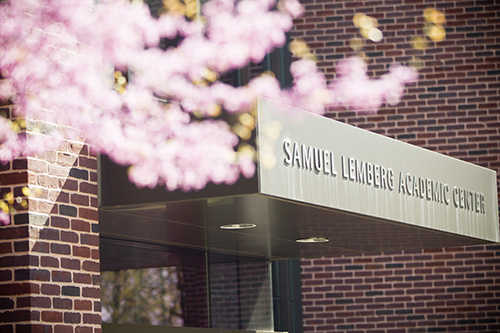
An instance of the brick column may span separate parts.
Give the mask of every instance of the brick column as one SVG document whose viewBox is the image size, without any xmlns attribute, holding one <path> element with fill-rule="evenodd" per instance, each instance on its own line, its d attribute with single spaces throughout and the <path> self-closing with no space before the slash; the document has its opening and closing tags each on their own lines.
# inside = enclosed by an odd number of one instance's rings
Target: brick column
<svg viewBox="0 0 500 333">
<path fill-rule="evenodd" d="M 0 227 L 0 332 L 101 332 L 100 280 L 97 196 L 97 159 L 82 142 L 65 141 L 58 150 L 48 151 L 44 155 L 10 162 L 0 168 L 0 188 L 3 194 L 12 190 L 16 195 L 22 195 L 22 188 L 27 185 L 31 192 L 28 201 L 28 207 L 12 214 L 11 225 Z M 2 106 L 1 111 L 9 114 L 12 107 Z"/>
</svg>

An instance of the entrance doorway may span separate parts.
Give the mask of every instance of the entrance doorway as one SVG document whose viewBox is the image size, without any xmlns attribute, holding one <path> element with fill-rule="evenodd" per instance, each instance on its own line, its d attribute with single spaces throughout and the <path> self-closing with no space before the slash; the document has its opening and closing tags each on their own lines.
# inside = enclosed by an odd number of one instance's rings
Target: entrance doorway
<svg viewBox="0 0 500 333">
<path fill-rule="evenodd" d="M 101 237 L 101 273 L 102 315 L 104 323 L 153 326 L 201 328 L 270 332 L 274 331 L 273 315 L 273 299 L 270 261 L 263 259 L 167 245 L 145 240 L 136 240 L 124 239 L 107 234 Z M 105 333 L 107 327 L 113 327 L 104 325 Z"/>
</svg>

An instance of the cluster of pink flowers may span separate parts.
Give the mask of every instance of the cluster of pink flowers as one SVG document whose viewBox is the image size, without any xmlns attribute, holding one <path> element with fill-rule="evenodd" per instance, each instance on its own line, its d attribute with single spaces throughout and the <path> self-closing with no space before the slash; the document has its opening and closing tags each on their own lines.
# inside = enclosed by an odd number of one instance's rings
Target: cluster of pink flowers
<svg viewBox="0 0 500 333">
<path fill-rule="evenodd" d="M 368 79 L 367 70 L 367 66 L 364 60 L 357 57 L 353 57 L 339 62 L 336 69 L 338 77 L 337 80 L 329 84 L 329 89 L 332 93 L 331 106 L 343 106 L 347 105 L 356 110 L 374 112 L 378 110 L 384 102 L 390 105 L 397 105 L 404 93 L 405 85 L 416 81 L 418 77 L 418 72 L 413 68 L 395 64 L 390 67 L 389 72 L 377 80 Z"/>
<path fill-rule="evenodd" d="M 385 77 L 378 80 L 368 79 L 365 64 L 358 58 L 350 59 L 339 65 L 339 80 L 329 84 L 311 60 L 298 60 L 292 64 L 293 87 L 282 91 L 277 80 L 267 75 L 256 77 L 244 87 L 234 87 L 217 80 L 218 75 L 261 61 L 270 51 L 285 44 L 285 34 L 292 28 L 293 20 L 302 10 L 297 0 L 283 0 L 277 7 L 274 0 L 210 0 L 202 8 L 202 20 L 189 20 L 180 15 L 166 13 L 157 19 L 152 17 L 146 5 L 140 1 L 116 0 L 8 0 L 0 2 L 0 99 L 11 99 L 15 105 L 16 116 L 27 118 L 29 126 L 28 134 L 14 131 L 6 119 L 0 119 L 0 160 L 4 161 L 56 147 L 62 138 L 74 139 L 83 135 L 96 152 L 106 154 L 119 164 L 130 165 L 130 179 L 138 185 L 150 187 L 162 185 L 169 189 L 202 189 L 208 182 L 232 184 L 241 174 L 250 178 L 256 170 L 251 157 L 234 152 L 239 140 L 226 122 L 214 119 L 192 122 L 193 114 L 210 117 L 218 108 L 230 113 L 249 111 L 258 96 L 268 97 L 320 114 L 328 105 L 348 105 L 356 108 L 375 110 L 384 102 L 396 103 L 403 93 L 405 84 L 416 80 L 416 74 L 408 67 L 393 67 Z M 113 73 L 116 69 L 130 73 L 131 78 L 122 94 L 113 88 Z M 163 50 L 159 46 L 163 38 L 178 40 L 177 45 Z M 52 131 L 37 133 L 38 127 L 45 123 L 58 124 Z"/>
</svg>

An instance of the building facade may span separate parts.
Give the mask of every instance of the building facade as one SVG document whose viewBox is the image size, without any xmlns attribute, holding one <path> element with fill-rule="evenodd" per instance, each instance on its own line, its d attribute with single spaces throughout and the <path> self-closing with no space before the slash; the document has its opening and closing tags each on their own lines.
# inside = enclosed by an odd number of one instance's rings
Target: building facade
<svg viewBox="0 0 500 333">
<path fill-rule="evenodd" d="M 292 37 L 304 39 L 311 46 L 320 66 L 330 79 L 335 78 L 334 63 L 354 53 L 347 42 L 360 34 L 350 19 L 358 12 L 377 18 L 385 37 L 380 43 L 366 43 L 363 50 L 373 74 L 381 74 L 393 62 L 408 63 L 414 56 L 423 60 L 418 83 L 408 88 L 403 101 L 395 107 L 385 106 L 375 114 L 359 114 L 349 111 L 333 110 L 327 115 L 350 124 L 495 170 L 499 173 L 500 164 L 499 55 L 499 2 L 493 1 L 313 1 L 303 2 L 307 12 L 296 24 Z M 494 332 L 500 330 L 500 260 L 499 245 L 445 248 L 357 257 L 329 258 L 302 261 L 302 288 L 305 332 L 442 332 Z M 446 38 L 439 42 L 429 41 L 426 50 L 417 50 L 411 47 L 411 37 L 423 35 L 422 30 L 425 25 L 424 9 L 433 7 L 443 12 L 446 18 Z"/>
<path fill-rule="evenodd" d="M 167 281 L 184 289 L 184 322 L 186 326 L 240 329 L 268 328 L 274 320 L 276 331 L 311 332 L 500 332 L 500 245 L 479 245 L 467 247 L 437 248 L 368 255 L 301 259 L 299 275 L 297 261 L 269 268 L 260 261 L 238 259 L 164 247 L 165 253 L 176 253 L 167 259 L 177 263 L 192 262 Z M 328 79 L 335 79 L 335 65 L 338 60 L 363 52 L 372 75 L 383 74 L 392 62 L 407 63 L 417 56 L 422 64 L 418 83 L 409 87 L 403 101 L 396 106 L 384 106 L 375 114 L 358 113 L 348 110 L 329 110 L 327 116 L 386 136 L 483 166 L 500 172 L 500 4 L 496 1 L 421 1 L 413 0 L 347 1 L 303 0 L 305 15 L 298 19 L 290 37 L 306 40 Z M 99 215 L 98 181 L 110 175 L 98 173 L 97 157 L 82 142 L 66 142 L 59 150 L 48 152 L 42 156 L 12 161 L 0 169 L 0 184 L 3 194 L 11 192 L 22 197 L 22 187 L 29 186 L 32 190 L 27 207 L 18 206 L 9 226 L 2 227 L 0 234 L 0 332 L 102 332 L 102 318 L 110 318 L 102 308 L 101 277 L 120 267 L 110 254 L 120 245 L 99 224 L 110 212 L 104 211 Z M 424 36 L 424 10 L 430 6 L 442 11 L 446 18 L 446 38 L 438 43 L 428 40 L 427 48 L 416 50 L 411 45 L 411 37 Z M 365 42 L 364 49 L 354 52 L 348 42 L 360 33 L 351 21 L 356 12 L 376 17 L 385 38 L 379 43 Z M 256 317 L 245 316 L 246 302 L 265 310 Z M 237 313 L 228 310 L 235 299 L 239 300 Z M 272 283 L 271 275 L 279 275 L 280 270 L 285 278 Z M 3 104 L 0 109 L 9 115 L 13 106 Z M 269 308 L 287 318 L 272 318 Z M 278 285 L 289 290 L 281 295 L 276 292 Z M 274 307 L 264 300 L 270 296 L 275 298 Z M 128 267 L 140 267 L 140 263 L 127 261 Z M 163 271 L 154 276 L 171 276 Z M 275 310 L 290 305 L 290 310 Z M 138 322 L 136 313 L 130 321 Z M 212 301 L 211 312 L 206 307 Z"/>
</svg>

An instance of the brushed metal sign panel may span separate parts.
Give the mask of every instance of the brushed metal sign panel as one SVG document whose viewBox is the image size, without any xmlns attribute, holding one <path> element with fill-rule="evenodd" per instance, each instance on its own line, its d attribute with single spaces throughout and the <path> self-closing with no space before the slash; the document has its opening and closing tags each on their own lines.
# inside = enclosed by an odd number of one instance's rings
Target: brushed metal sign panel
<svg viewBox="0 0 500 333">
<path fill-rule="evenodd" d="M 346 212 L 455 234 L 493 242 L 499 242 L 496 172 L 476 165 L 459 160 L 301 110 L 278 105 L 268 100 L 260 100 L 257 110 L 258 125 L 257 129 L 259 193 L 285 200 L 320 206 Z"/>
</svg>

